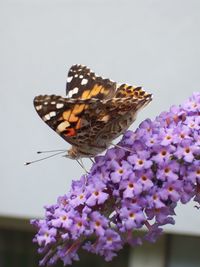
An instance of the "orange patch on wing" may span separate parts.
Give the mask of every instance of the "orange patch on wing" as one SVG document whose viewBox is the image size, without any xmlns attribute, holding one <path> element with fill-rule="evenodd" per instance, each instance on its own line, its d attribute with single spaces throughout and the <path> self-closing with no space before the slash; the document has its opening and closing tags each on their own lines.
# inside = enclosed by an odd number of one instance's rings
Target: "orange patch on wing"
<svg viewBox="0 0 200 267">
<path fill-rule="evenodd" d="M 84 90 L 84 92 L 82 94 L 81 99 L 87 99 L 90 97 L 88 97 L 90 94 L 90 90 Z"/>
<path fill-rule="evenodd" d="M 84 110 L 85 104 L 78 104 L 76 105 L 75 105 L 69 117 L 68 121 L 71 122 L 77 122 L 79 119 L 80 118 L 76 115 L 79 114 Z"/>
<path fill-rule="evenodd" d="M 71 122 L 69 123 L 76 122 L 78 121 L 78 117 L 73 113 L 72 112 L 69 118 L 69 122 Z"/>
<path fill-rule="evenodd" d="M 85 104 L 79 104 L 75 105 L 73 110 L 72 113 L 77 114 L 81 113 L 83 111 Z"/>
<path fill-rule="evenodd" d="M 64 111 L 62 115 L 63 119 L 67 121 L 69 120 L 69 117 L 71 113 L 71 110 L 66 110 L 68 111 Z"/>
<path fill-rule="evenodd" d="M 80 118 L 77 123 L 75 128 L 78 129 L 80 129 L 82 125 L 82 120 Z"/>
<path fill-rule="evenodd" d="M 102 86 L 96 85 L 91 89 L 90 93 L 89 97 L 90 95 L 90 97 L 98 95 L 102 88 Z"/>
<path fill-rule="evenodd" d="M 103 95 L 107 95 L 109 92 L 109 90 L 107 88 L 103 87 L 101 87 L 100 93 L 105 94 Z"/>
</svg>

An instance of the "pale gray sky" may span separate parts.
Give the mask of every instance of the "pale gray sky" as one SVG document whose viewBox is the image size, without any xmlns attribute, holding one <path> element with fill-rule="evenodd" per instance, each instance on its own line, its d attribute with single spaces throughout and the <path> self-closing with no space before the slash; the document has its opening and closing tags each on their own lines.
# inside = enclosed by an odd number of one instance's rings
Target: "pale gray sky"
<svg viewBox="0 0 200 267">
<path fill-rule="evenodd" d="M 78 179 L 83 172 L 75 161 L 59 157 L 27 167 L 22 166 L 24 161 L 36 158 L 35 151 L 44 149 L 69 148 L 68 144 L 42 122 L 33 108 L 32 101 L 35 95 L 42 94 L 58 94 L 64 96 L 67 71 L 73 63 L 79 63 L 87 65 L 98 73 L 120 82 L 127 82 L 134 85 L 142 85 L 145 89 L 154 94 L 153 102 L 146 109 L 142 111 L 132 129 L 136 127 L 140 121 L 148 117 L 153 118 L 162 111 L 167 109 L 173 104 L 177 104 L 183 101 L 195 91 L 199 91 L 200 83 L 200 0 L 170 0 L 166 1 L 152 0 L 56 0 L 36 0 L 0 0 L 0 79 L 1 139 L 0 214 L 5 215 L 28 217 L 43 215 L 43 204 L 55 203 L 57 195 L 62 195 L 68 190 L 72 179 Z M 192 204 L 178 210 L 177 223 L 173 230 L 199 232 L 200 220 Z M 188 216 L 193 217 L 193 228 L 187 221 Z M 90 164 L 86 159 L 86 167 Z"/>
</svg>

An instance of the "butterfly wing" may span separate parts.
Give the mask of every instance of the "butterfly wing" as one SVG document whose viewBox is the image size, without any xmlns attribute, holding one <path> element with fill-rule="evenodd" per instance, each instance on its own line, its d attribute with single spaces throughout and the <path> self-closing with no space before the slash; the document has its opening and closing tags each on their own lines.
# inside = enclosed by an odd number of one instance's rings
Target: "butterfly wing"
<svg viewBox="0 0 200 267">
<path fill-rule="evenodd" d="M 76 64 L 71 67 L 69 71 L 67 81 L 66 88 L 66 92 L 67 98 L 82 99 L 88 99 L 92 98 L 101 99 L 106 99 L 111 98 L 114 96 L 116 89 L 116 83 L 111 81 L 111 80 L 103 78 L 99 76 L 96 76 L 95 73 L 85 66 Z"/>
<path fill-rule="evenodd" d="M 119 97 L 103 101 L 105 102 L 103 106 L 102 107 L 102 113 L 101 120 L 106 122 L 105 124 L 97 134 L 95 138 L 95 142 L 99 143 L 103 142 L 110 143 L 116 138 L 125 132 L 135 120 L 137 115 L 138 111 L 146 106 L 152 99 L 152 98 L 151 94 L 145 93 L 143 97 L 138 98 L 130 96 L 123 97 Z"/>
<path fill-rule="evenodd" d="M 139 98 L 141 99 L 147 97 L 145 96 L 149 95 L 148 93 L 144 91 L 142 87 L 134 86 L 126 84 L 120 84 L 122 85 L 118 85 L 116 90 L 115 97 L 118 98 L 128 97 Z"/>
<path fill-rule="evenodd" d="M 142 107 L 149 101 L 150 101 L 151 95 L 147 94 L 143 99 L 137 99 L 132 97 L 116 98 L 100 100 L 101 99 L 69 99 L 54 95 L 48 96 L 49 95 L 37 96 L 34 100 L 34 106 L 40 117 L 55 131 L 70 144 L 77 146 L 82 146 L 86 147 L 93 146 L 103 146 L 107 147 L 109 142 L 124 132 L 130 125 L 133 121 L 138 110 Z"/>
<path fill-rule="evenodd" d="M 69 99 L 54 95 L 41 95 L 34 98 L 34 106 L 38 114 L 42 119 L 45 122 L 65 140 L 69 143 L 73 145 L 78 146 L 84 143 L 89 143 L 91 136 L 92 128 L 95 124 L 97 125 L 96 121 L 98 114 L 97 109 L 101 102 L 100 100 L 94 99 L 84 99 L 86 100 L 78 99 Z M 95 115 L 94 112 L 92 112 L 96 109 Z M 97 126 L 95 129 L 97 130 Z"/>
<path fill-rule="evenodd" d="M 37 112 L 42 119 L 67 142 L 81 149 L 82 152 L 86 152 L 92 148 L 105 148 L 109 146 L 110 142 L 124 132 L 132 123 L 135 119 L 137 112 L 151 101 L 151 95 L 147 93 L 140 87 L 131 86 L 124 84 L 117 86 L 116 83 L 98 76 L 88 68 L 82 65 L 73 65 L 69 70 L 66 88 L 67 97 L 65 98 L 54 95 L 41 95 L 34 98 L 34 105 Z M 94 149 L 92 154 L 94 155 L 98 154 L 98 150 Z"/>
</svg>

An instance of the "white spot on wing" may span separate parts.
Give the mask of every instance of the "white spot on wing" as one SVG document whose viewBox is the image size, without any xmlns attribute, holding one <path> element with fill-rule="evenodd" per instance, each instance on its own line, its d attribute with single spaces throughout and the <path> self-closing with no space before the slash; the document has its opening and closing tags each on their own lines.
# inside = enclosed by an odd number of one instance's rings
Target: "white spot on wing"
<svg viewBox="0 0 200 267">
<path fill-rule="evenodd" d="M 66 128 L 70 126 L 70 123 L 67 121 L 63 121 L 65 122 L 62 122 L 58 125 L 57 130 L 57 132 L 61 132 L 65 130 Z"/>
<path fill-rule="evenodd" d="M 72 96 L 72 91 L 74 90 L 70 90 L 67 95 L 67 97 L 71 98 Z"/>
<path fill-rule="evenodd" d="M 46 121 L 50 120 L 50 115 L 48 114 L 47 113 L 44 117 L 45 122 Z"/>
<path fill-rule="evenodd" d="M 84 85 L 88 83 L 88 80 L 84 78 L 83 80 L 82 78 L 81 85 Z"/>
<path fill-rule="evenodd" d="M 65 105 L 62 103 L 57 103 L 56 106 L 57 109 L 59 109 L 63 107 Z"/>
<path fill-rule="evenodd" d="M 67 78 L 67 82 L 70 83 L 73 78 L 73 76 L 71 76 Z"/>
<path fill-rule="evenodd" d="M 78 91 L 79 90 L 78 87 L 75 87 L 72 91 L 74 92 L 71 94 L 76 94 Z"/>
<path fill-rule="evenodd" d="M 76 87 L 68 92 L 67 97 L 71 98 L 74 94 L 78 93 L 78 89 L 79 91 L 78 87 Z"/>
<path fill-rule="evenodd" d="M 37 111 L 41 110 L 42 109 L 42 105 L 37 106 L 35 107 Z"/>
<path fill-rule="evenodd" d="M 52 117 L 56 116 L 56 112 L 55 111 L 51 111 L 49 114 L 51 118 Z"/>
</svg>

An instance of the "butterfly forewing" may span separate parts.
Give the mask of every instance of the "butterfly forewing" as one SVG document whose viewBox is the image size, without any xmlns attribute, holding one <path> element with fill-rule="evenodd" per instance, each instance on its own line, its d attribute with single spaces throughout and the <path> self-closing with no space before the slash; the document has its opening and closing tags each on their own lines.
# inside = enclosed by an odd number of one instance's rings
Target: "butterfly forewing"
<svg viewBox="0 0 200 267">
<path fill-rule="evenodd" d="M 95 73 L 85 66 L 81 65 L 73 65 L 70 69 L 68 75 L 66 87 L 66 94 L 68 98 L 83 99 L 88 99 L 92 98 L 101 99 L 107 99 L 112 97 L 115 93 L 116 87 L 116 83 L 111 81 L 111 80 L 96 76 Z"/>
<path fill-rule="evenodd" d="M 133 121 L 138 110 L 145 105 L 147 101 L 150 101 L 150 97 L 146 97 L 142 99 L 138 99 L 130 97 L 122 98 L 114 98 L 105 100 L 91 99 L 82 100 L 80 99 L 68 99 L 53 95 L 49 96 L 37 96 L 34 101 L 34 105 L 40 117 L 54 130 L 68 142 L 77 146 L 84 143 L 87 146 L 97 143 L 100 145 L 101 141 L 104 145 L 108 142 L 119 136 L 124 130 L 128 128 Z"/>
<path fill-rule="evenodd" d="M 86 143 L 88 141 L 89 137 L 87 133 L 91 130 L 92 125 L 97 124 L 96 120 L 98 115 L 97 115 L 90 111 L 97 110 L 98 105 L 100 100 L 90 99 L 83 100 L 81 99 L 69 99 L 54 95 L 45 95 L 43 96 L 41 95 L 34 98 L 34 105 L 37 112 L 40 117 L 55 131 L 71 144 L 78 145 L 83 142 L 84 136 L 88 136 Z"/>
</svg>

